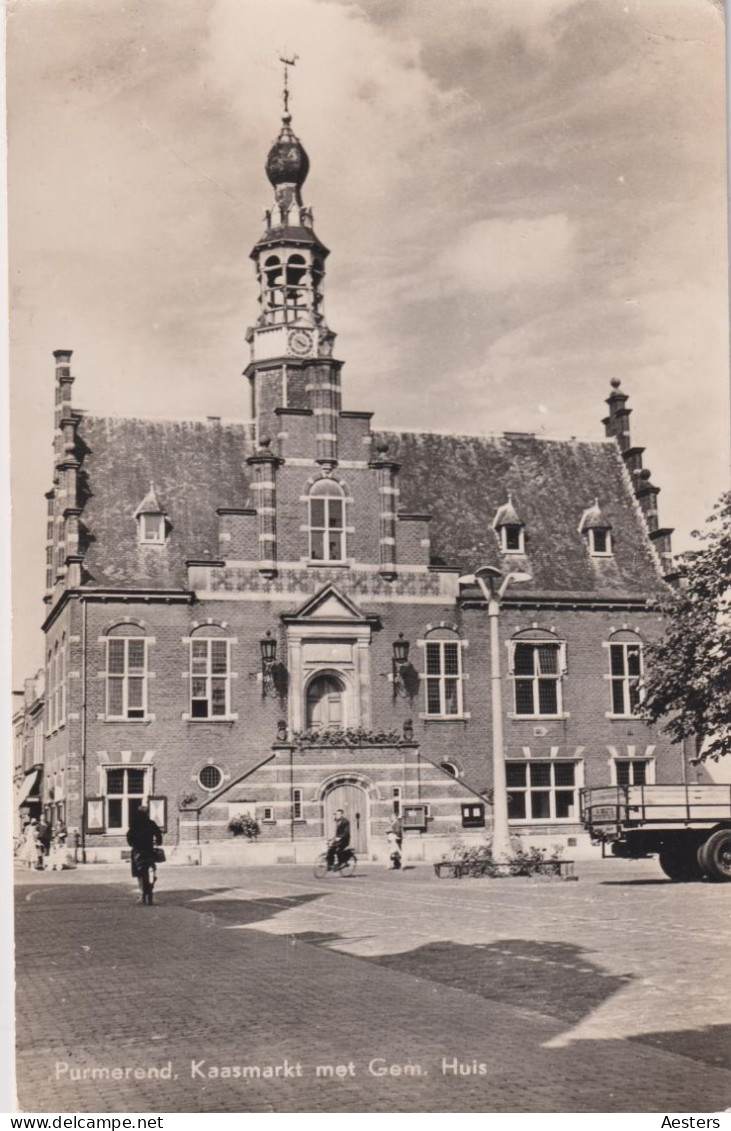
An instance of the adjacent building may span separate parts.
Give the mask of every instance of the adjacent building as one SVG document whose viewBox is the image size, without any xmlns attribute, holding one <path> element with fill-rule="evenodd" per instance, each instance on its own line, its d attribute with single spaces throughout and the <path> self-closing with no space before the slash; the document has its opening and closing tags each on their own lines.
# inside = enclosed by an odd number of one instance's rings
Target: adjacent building
<svg viewBox="0 0 731 1131">
<path fill-rule="evenodd" d="M 265 166 L 274 197 L 252 257 L 258 284 L 258 314 L 249 332 L 248 408 L 242 421 L 124 419 L 87 414 L 74 403 L 70 350 L 57 350 L 54 476 L 49 494 L 46 593 L 46 783 L 69 826 L 78 829 L 87 858 L 119 859 L 131 813 L 146 799 L 179 859 L 308 860 L 321 850 L 337 807 L 349 813 L 356 849 L 369 858 L 385 857 L 385 830 L 396 813 L 405 819 L 407 858 L 433 859 L 456 839 L 482 837 L 490 829 L 492 740 L 490 648 L 485 600 L 469 576 L 484 564 L 529 578 L 507 588 L 499 620 L 505 755 L 511 828 L 541 845 L 588 849 L 577 818 L 580 786 L 679 780 L 682 754 L 635 713 L 641 694 L 645 645 L 662 630 L 655 604 L 673 578 L 669 530 L 658 524 L 657 492 L 630 432 L 628 397 L 613 380 L 601 438 L 553 440 L 525 433 L 471 436 L 374 429 L 371 411 L 343 406 L 343 367 L 324 308 L 327 249 L 315 233 L 312 212 L 301 198 L 309 161 L 286 112 Z M 248 815 L 259 824 L 255 843 L 232 838 L 230 822 Z"/>
</svg>

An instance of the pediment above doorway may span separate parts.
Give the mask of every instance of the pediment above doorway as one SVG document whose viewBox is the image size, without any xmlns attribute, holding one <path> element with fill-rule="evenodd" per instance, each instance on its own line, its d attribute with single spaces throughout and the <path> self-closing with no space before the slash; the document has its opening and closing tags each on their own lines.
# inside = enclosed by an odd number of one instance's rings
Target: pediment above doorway
<svg viewBox="0 0 731 1131">
<path fill-rule="evenodd" d="M 328 623 L 374 624 L 379 623 L 379 618 L 365 613 L 333 584 L 329 582 L 296 611 L 281 618 L 288 624 L 303 623 Z"/>
</svg>

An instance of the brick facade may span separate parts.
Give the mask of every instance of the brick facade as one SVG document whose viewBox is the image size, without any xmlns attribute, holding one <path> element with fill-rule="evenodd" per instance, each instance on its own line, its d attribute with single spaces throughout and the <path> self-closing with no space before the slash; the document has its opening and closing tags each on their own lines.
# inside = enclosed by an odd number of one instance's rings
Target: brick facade
<svg viewBox="0 0 731 1131">
<path fill-rule="evenodd" d="M 582 849 L 576 791 L 636 772 L 647 780 L 670 781 L 681 777 L 680 753 L 616 698 L 635 693 L 637 673 L 616 668 L 663 628 L 652 604 L 671 578 L 668 531 L 658 526 L 655 488 L 629 435 L 627 397 L 613 383 L 604 439 L 591 443 L 550 441 L 517 434 L 494 438 L 373 432 L 370 413 L 341 409 L 341 368 L 319 304 L 325 254 L 299 196 L 307 161 L 271 175 L 276 204 L 254 253 L 262 289 L 262 313 L 249 335 L 253 420 L 240 423 L 115 420 L 85 415 L 71 404 L 70 351 L 57 351 L 55 474 L 49 499 L 46 643 L 47 699 L 60 679 L 63 689 L 47 727 L 45 772 L 90 858 L 119 858 L 130 811 L 147 797 L 180 859 L 309 859 L 323 847 L 334 796 L 347 798 L 361 852 L 383 858 L 387 825 L 399 808 L 415 817 L 405 841 L 406 857 L 432 858 L 457 837 L 481 837 L 491 822 L 491 667 L 486 602 L 464 575 L 485 564 L 531 577 L 506 591 L 500 617 L 504 744 L 514 832 Z M 256 845 L 232 841 L 227 824 L 237 813 L 249 813 L 261 826 Z M 500 513 L 521 524 L 517 551 L 501 541 Z M 610 532 L 597 556 L 589 526 Z M 285 123 L 290 154 L 299 143 Z M 409 657 L 396 663 L 398 641 Z"/>
</svg>

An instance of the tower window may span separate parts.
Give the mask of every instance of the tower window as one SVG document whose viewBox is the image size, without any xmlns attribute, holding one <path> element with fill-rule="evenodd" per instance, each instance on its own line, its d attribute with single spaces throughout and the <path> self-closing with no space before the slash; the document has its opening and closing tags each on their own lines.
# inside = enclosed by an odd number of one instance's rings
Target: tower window
<svg viewBox="0 0 731 1131">
<path fill-rule="evenodd" d="M 341 487 L 335 481 L 324 479 L 314 484 L 308 501 L 309 509 L 309 525 L 310 557 L 311 561 L 344 561 L 346 554 L 345 521 L 345 504 Z"/>
</svg>

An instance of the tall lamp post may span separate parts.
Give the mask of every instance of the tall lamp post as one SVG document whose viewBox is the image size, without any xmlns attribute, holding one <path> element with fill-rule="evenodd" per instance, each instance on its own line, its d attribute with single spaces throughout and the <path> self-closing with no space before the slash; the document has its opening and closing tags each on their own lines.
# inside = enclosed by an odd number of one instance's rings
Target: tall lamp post
<svg viewBox="0 0 731 1131">
<path fill-rule="evenodd" d="M 462 584 L 477 584 L 486 602 L 490 627 L 492 735 L 493 815 L 493 837 L 492 846 L 493 858 L 497 861 L 506 861 L 511 855 L 508 820 L 508 803 L 503 741 L 503 722 L 502 685 L 499 636 L 499 618 L 502 599 L 511 581 L 524 582 L 532 580 L 531 575 L 523 572 L 508 572 L 500 583 L 501 571 L 494 567 L 484 566 L 475 571 L 474 575 L 467 575 L 458 579 Z"/>
</svg>

